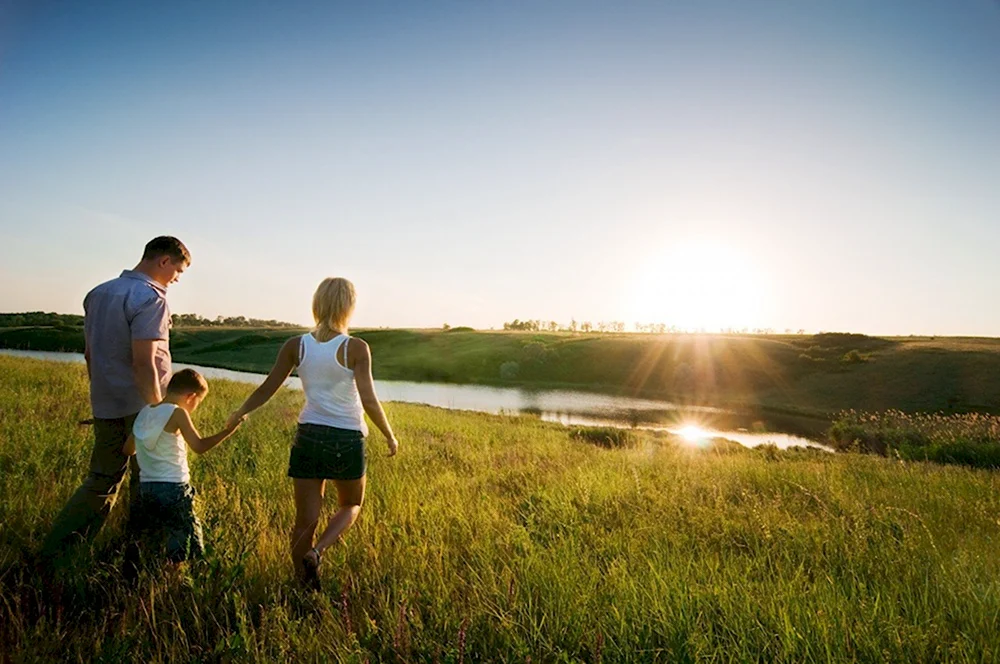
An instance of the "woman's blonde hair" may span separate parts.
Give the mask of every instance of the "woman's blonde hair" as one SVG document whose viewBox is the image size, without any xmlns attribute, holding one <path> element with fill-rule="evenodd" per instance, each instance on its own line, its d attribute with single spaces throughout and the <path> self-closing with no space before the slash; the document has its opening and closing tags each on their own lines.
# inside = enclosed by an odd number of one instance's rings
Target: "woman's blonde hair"
<svg viewBox="0 0 1000 664">
<path fill-rule="evenodd" d="M 316 332 L 319 337 L 333 338 L 336 334 L 335 330 L 344 330 L 353 312 L 356 301 L 356 293 L 354 285 L 346 278 L 325 278 L 319 285 L 314 294 L 312 306 L 313 317 L 316 323 Z"/>
</svg>

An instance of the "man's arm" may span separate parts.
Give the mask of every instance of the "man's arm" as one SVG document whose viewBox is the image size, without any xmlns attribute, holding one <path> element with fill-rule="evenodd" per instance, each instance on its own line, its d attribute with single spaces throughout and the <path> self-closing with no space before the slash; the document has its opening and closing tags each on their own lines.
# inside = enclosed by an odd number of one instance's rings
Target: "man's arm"
<svg viewBox="0 0 1000 664">
<path fill-rule="evenodd" d="M 136 385 L 140 394 L 147 404 L 156 404 L 162 402 L 162 395 L 155 364 L 155 357 L 157 340 L 132 340 L 132 370 Z"/>
<path fill-rule="evenodd" d="M 129 323 L 130 332 L 132 340 L 132 369 L 136 385 L 141 396 L 149 404 L 159 403 L 163 399 L 157 374 L 155 362 L 157 342 L 169 340 L 170 316 L 169 309 L 164 298 L 155 296 L 150 292 L 146 301 L 139 304 Z"/>
<path fill-rule="evenodd" d="M 135 440 L 134 435 L 130 434 L 127 439 L 123 446 L 122 450 L 123 454 L 127 456 L 131 456 L 135 454 Z"/>
<path fill-rule="evenodd" d="M 86 324 L 87 322 L 88 304 L 91 293 L 88 293 L 83 300 L 84 318 L 84 341 L 85 345 L 84 356 L 87 370 L 88 380 L 92 380 L 91 357 L 90 345 L 88 338 L 88 328 Z"/>
</svg>

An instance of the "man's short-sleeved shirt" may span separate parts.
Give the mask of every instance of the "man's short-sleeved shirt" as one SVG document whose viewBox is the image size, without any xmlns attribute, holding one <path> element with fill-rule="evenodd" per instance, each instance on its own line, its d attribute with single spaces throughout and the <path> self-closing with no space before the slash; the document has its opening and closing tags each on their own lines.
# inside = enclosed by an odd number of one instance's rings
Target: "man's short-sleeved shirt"
<svg viewBox="0 0 1000 664">
<path fill-rule="evenodd" d="M 90 359 L 90 392 L 94 417 L 105 419 L 118 418 L 137 413 L 146 404 L 137 387 L 132 368 L 132 341 L 155 340 L 155 369 L 161 387 L 164 391 L 171 375 L 171 358 L 169 348 L 170 311 L 166 301 L 166 289 L 143 273 L 125 269 L 119 277 L 99 285 L 89 292 L 84 300 L 85 317 L 84 322 L 86 344 Z"/>
</svg>

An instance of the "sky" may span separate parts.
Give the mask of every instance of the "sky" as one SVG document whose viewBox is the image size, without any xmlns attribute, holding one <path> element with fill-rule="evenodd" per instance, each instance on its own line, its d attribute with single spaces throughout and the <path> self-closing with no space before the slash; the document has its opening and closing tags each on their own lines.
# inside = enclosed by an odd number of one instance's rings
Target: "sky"
<svg viewBox="0 0 1000 664">
<path fill-rule="evenodd" d="M 193 264 L 168 294 L 173 312 L 309 322 L 312 291 L 325 276 L 347 276 L 359 290 L 355 326 L 500 328 L 506 320 L 525 319 L 662 323 L 688 329 L 762 328 L 887 334 L 1000 335 L 1000 3 L 995 0 L 918 0 L 567 2 L 104 2 L 0 1 L 0 311 L 80 312 L 88 289 L 136 265 L 144 244 L 155 235 L 176 235 L 191 249 Z"/>
</svg>

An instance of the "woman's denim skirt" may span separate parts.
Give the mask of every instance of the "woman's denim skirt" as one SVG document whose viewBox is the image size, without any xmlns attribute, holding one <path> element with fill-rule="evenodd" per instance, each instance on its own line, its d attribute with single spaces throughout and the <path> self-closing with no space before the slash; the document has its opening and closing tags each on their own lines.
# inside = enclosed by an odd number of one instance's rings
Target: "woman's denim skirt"
<svg viewBox="0 0 1000 664">
<path fill-rule="evenodd" d="M 367 462 L 364 435 L 359 431 L 314 424 L 300 423 L 290 455 L 288 476 L 293 478 L 308 479 L 355 480 L 365 476 Z"/>
</svg>

